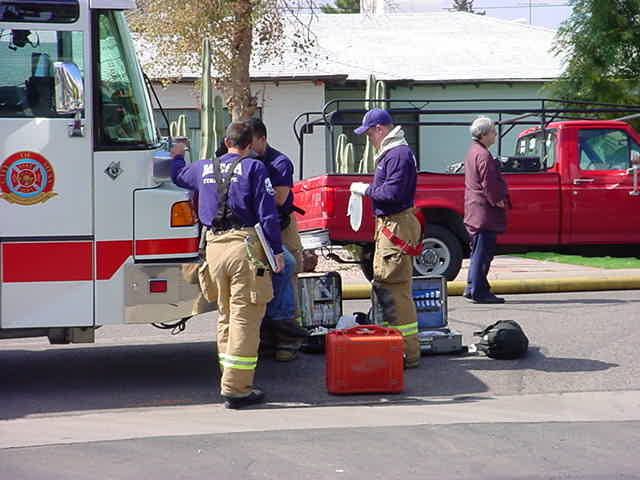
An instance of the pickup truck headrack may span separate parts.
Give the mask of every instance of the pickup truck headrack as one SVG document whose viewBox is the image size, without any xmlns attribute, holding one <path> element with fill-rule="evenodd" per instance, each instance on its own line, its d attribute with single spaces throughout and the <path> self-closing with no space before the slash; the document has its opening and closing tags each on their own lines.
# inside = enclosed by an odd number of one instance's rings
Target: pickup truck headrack
<svg viewBox="0 0 640 480">
<path fill-rule="evenodd" d="M 552 122 L 560 120 L 587 120 L 602 119 L 626 121 L 640 116 L 640 105 L 629 105 L 543 98 L 475 99 L 449 99 L 445 100 L 411 99 L 351 99 L 334 99 L 325 104 L 322 111 L 301 113 L 294 121 L 293 128 L 299 147 L 299 170 L 300 179 L 304 179 L 304 136 L 313 133 L 315 127 L 324 127 L 331 130 L 336 126 L 358 127 L 361 123 L 346 119 L 347 114 L 363 114 L 367 111 L 364 104 L 383 105 L 392 115 L 410 113 L 418 115 L 419 121 L 398 121 L 397 125 L 408 126 L 469 126 L 469 121 L 444 121 L 440 119 L 428 120 L 428 115 L 492 115 L 498 117 L 497 123 L 499 138 L 497 145 L 498 156 L 502 156 L 502 139 L 517 126 L 525 126 L 545 128 Z M 335 140 L 332 134 L 330 143 L 331 149 L 331 158 L 335 157 Z M 502 106 L 488 109 L 486 104 L 494 104 Z"/>
</svg>

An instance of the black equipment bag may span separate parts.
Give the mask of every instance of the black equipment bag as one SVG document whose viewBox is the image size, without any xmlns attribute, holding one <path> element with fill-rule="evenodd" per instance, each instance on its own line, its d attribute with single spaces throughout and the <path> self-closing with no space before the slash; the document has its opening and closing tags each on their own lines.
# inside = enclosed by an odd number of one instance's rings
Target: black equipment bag
<svg viewBox="0 0 640 480">
<path fill-rule="evenodd" d="M 474 332 L 474 335 L 482 337 L 480 342 L 476 344 L 477 349 L 483 352 L 489 357 L 497 359 L 515 359 L 525 355 L 528 349 L 529 340 L 518 323 L 512 320 L 501 320 L 490 325 L 481 331 Z"/>
</svg>

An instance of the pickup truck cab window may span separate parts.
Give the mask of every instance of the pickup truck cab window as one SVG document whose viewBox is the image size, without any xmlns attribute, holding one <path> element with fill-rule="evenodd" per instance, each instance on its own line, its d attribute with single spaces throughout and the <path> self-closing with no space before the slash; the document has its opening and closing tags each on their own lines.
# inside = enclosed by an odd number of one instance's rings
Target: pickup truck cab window
<svg viewBox="0 0 640 480">
<path fill-rule="evenodd" d="M 631 150 L 639 151 L 640 149 L 635 141 L 629 137 L 625 131 L 617 129 L 584 129 L 579 131 L 578 137 L 579 153 L 579 169 L 585 171 L 594 170 L 598 171 L 617 170 L 624 170 L 630 167 L 630 154 Z"/>
<path fill-rule="evenodd" d="M 541 163 L 543 170 L 549 169 L 555 165 L 556 159 L 556 150 L 557 136 L 555 130 L 546 130 L 545 135 L 544 148 L 543 150 L 542 133 L 538 132 L 521 137 L 517 142 L 515 151 L 517 156 L 530 157 L 538 157 L 543 160 Z"/>
</svg>

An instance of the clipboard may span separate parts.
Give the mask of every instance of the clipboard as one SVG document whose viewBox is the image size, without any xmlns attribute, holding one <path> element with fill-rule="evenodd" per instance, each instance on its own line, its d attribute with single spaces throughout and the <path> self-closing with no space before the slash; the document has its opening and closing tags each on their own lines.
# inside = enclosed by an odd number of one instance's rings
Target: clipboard
<svg viewBox="0 0 640 480">
<path fill-rule="evenodd" d="M 259 222 L 254 227 L 259 240 L 263 248 L 268 261 L 270 267 L 273 272 L 275 272 L 277 267 L 276 266 L 276 262 L 274 254 L 272 249 Z"/>
</svg>

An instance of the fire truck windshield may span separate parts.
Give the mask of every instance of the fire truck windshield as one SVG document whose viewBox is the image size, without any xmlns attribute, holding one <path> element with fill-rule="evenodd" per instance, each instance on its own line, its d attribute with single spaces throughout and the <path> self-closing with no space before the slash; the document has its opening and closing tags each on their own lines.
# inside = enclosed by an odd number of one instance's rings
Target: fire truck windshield
<svg viewBox="0 0 640 480">
<path fill-rule="evenodd" d="M 157 146 L 158 138 L 155 127 L 150 102 L 128 28 L 122 12 L 105 10 L 97 13 L 98 48 L 97 71 L 97 100 L 96 125 L 97 129 L 96 147 L 103 149 L 140 148 L 151 148 Z"/>
</svg>

